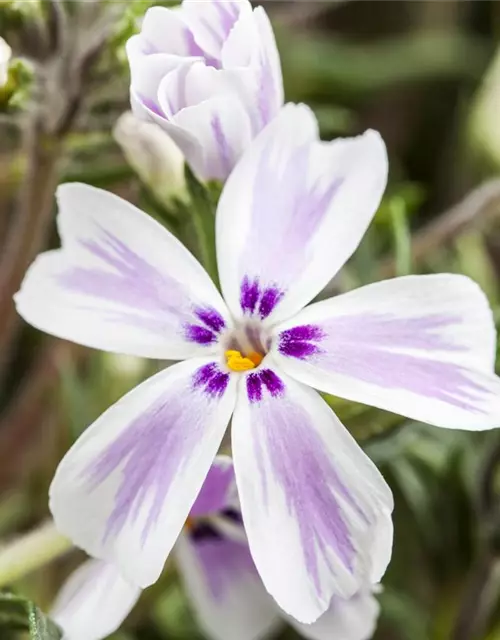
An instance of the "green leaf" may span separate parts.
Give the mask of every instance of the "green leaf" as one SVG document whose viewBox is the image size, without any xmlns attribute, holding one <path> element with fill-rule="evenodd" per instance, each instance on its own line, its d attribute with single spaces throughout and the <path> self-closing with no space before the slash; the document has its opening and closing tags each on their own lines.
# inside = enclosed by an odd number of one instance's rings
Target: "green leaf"
<svg viewBox="0 0 500 640">
<path fill-rule="evenodd" d="M 197 256 L 217 286 L 219 285 L 215 243 L 215 213 L 217 205 L 219 190 L 216 184 L 212 183 L 208 185 L 200 182 L 193 173 L 187 164 L 186 167 L 186 183 L 190 198 L 189 212 L 196 236 L 198 249 Z"/>
<path fill-rule="evenodd" d="M 32 602 L 12 593 L 2 592 L 0 595 L 0 636 L 4 638 L 4 633 L 15 630 L 24 631 L 28 631 L 32 640 L 61 640 L 62 634 L 56 624 L 52 621 Z"/>
</svg>

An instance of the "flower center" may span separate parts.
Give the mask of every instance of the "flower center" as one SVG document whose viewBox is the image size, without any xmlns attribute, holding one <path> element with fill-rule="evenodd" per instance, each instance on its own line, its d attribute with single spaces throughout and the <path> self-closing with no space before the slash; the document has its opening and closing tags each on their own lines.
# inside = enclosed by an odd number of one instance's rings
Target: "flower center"
<svg viewBox="0 0 500 640">
<path fill-rule="evenodd" d="M 270 346 L 270 337 L 268 331 L 262 327 L 261 323 L 251 320 L 246 320 L 237 325 L 223 336 L 221 343 L 222 349 L 222 357 L 225 365 L 230 371 L 239 372 L 244 372 L 259 367 L 269 350 Z"/>
<path fill-rule="evenodd" d="M 239 350 L 227 350 L 225 353 L 226 363 L 229 369 L 233 371 L 246 371 L 257 367 L 262 361 L 264 356 L 260 353 L 253 351 L 244 357 Z"/>
</svg>

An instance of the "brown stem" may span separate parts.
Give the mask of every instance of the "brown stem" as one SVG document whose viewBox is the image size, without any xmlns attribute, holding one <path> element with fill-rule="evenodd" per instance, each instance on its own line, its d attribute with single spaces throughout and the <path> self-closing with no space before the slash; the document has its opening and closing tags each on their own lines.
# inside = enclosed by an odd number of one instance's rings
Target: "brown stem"
<svg viewBox="0 0 500 640">
<path fill-rule="evenodd" d="M 19 389 L 6 408 L 2 415 L 0 422 L 0 492 L 13 485 L 19 476 L 19 470 L 24 467 L 23 461 L 38 445 L 36 434 L 46 412 L 48 395 L 50 391 L 57 383 L 61 367 L 64 361 L 75 353 L 85 353 L 85 350 L 69 343 L 50 339 L 46 345 L 42 347 L 20 385 Z"/>
<path fill-rule="evenodd" d="M 414 234 L 411 247 L 411 257 L 413 265 L 420 264 L 426 258 L 450 242 L 469 227 L 484 227 L 493 220 L 500 218 L 500 179 L 493 179 L 481 185 L 473 191 L 462 201 Z M 386 278 L 393 277 L 396 273 L 396 264 L 392 257 L 385 260 L 380 267 L 380 278 Z"/>
<path fill-rule="evenodd" d="M 28 162 L 27 170 L 20 190 L 18 204 L 0 261 L 0 380 L 7 365 L 15 335 L 20 324 L 13 301 L 13 296 L 19 288 L 25 272 L 37 253 L 43 249 L 51 229 L 54 193 L 58 179 L 58 166 L 61 155 L 61 141 L 59 137 L 47 133 L 44 129 L 41 113 L 35 113 L 28 132 L 26 142 Z"/>
</svg>

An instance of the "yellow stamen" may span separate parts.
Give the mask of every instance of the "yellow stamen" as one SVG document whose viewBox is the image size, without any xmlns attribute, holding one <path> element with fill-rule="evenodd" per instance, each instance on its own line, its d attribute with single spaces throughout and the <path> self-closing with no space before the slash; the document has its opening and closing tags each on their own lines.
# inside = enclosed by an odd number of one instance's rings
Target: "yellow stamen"
<svg viewBox="0 0 500 640">
<path fill-rule="evenodd" d="M 250 370 L 258 366 L 263 361 L 263 355 L 256 352 L 251 352 L 248 356 L 244 357 L 238 350 L 227 350 L 225 354 L 227 366 L 234 371 L 243 371 Z"/>
<path fill-rule="evenodd" d="M 185 524 L 184 526 L 186 531 L 191 531 L 194 527 L 194 523 L 195 525 L 194 519 L 190 516 L 189 515 L 185 522 Z"/>
</svg>

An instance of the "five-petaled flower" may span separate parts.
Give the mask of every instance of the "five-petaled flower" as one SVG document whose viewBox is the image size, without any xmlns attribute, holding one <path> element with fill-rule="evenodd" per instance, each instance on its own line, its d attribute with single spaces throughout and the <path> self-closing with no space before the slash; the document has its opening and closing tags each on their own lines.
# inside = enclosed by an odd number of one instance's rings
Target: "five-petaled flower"
<svg viewBox="0 0 500 640">
<path fill-rule="evenodd" d="M 231 460 L 220 455 L 215 461 L 193 506 L 188 520 L 174 547 L 175 559 L 189 599 L 200 626 L 209 640 L 262 640 L 276 635 L 281 629 L 285 620 L 294 626 L 304 638 L 312 640 L 330 640 L 333 632 L 336 640 L 366 640 L 372 636 L 379 612 L 379 606 L 370 587 L 366 587 L 349 600 L 333 598 L 328 610 L 315 624 L 305 625 L 283 616 L 263 587 L 250 555 L 241 519 Z M 63 587 L 54 606 L 53 616 L 64 631 L 65 640 L 101 640 L 115 631 L 130 612 L 140 596 L 140 590 L 127 583 L 113 566 L 99 560 L 88 560 L 71 576 Z"/>
<path fill-rule="evenodd" d="M 368 582 L 377 584 L 391 559 L 393 496 L 381 475 L 314 388 L 444 427 L 480 430 L 500 423 L 500 382 L 494 374 L 495 330 L 487 300 L 475 283 L 459 275 L 410 276 L 377 283 L 303 308 L 319 293 L 355 250 L 381 200 L 387 177 L 386 148 L 377 132 L 327 143 L 319 142 L 316 120 L 307 106 L 288 105 L 251 145 L 227 181 L 217 208 L 216 229 L 219 273 L 224 300 L 194 257 L 153 219 L 112 194 L 80 184 L 63 185 L 59 190 L 59 229 L 64 248 L 41 255 L 31 267 L 16 300 L 20 315 L 37 328 L 91 347 L 161 359 L 185 359 L 150 378 L 106 411 L 69 450 L 59 467 L 50 490 L 50 506 L 58 528 L 91 555 L 114 563 L 131 582 L 143 587 L 155 582 L 200 490 L 232 416 L 232 452 L 241 508 L 251 554 L 265 586 L 285 612 L 308 624 L 325 612 L 333 595 L 349 598 Z"/>
<path fill-rule="evenodd" d="M 225 180 L 250 142 L 275 116 L 283 104 L 283 86 L 280 62 L 271 25 L 263 7 L 252 10 L 249 0 L 184 0 L 181 7 L 173 9 L 154 7 L 148 10 L 143 20 L 141 33 L 132 37 L 126 45 L 131 72 L 131 104 L 136 115 L 153 120 L 167 131 L 183 152 L 189 164 L 200 178 Z"/>
</svg>

